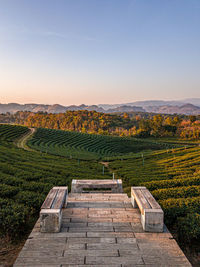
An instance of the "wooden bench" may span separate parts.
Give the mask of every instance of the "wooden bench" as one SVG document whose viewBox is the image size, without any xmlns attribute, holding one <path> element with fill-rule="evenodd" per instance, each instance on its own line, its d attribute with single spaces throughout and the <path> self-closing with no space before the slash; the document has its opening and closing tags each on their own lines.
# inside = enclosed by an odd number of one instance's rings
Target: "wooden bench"
<svg viewBox="0 0 200 267">
<path fill-rule="evenodd" d="M 117 179 L 115 180 L 72 180 L 71 192 L 74 193 L 80 193 L 88 191 L 97 190 L 106 190 L 107 192 L 118 193 L 122 193 L 123 191 L 122 185 L 122 181 L 121 179 Z"/>
<path fill-rule="evenodd" d="M 62 221 L 62 209 L 64 205 L 66 205 L 67 198 L 68 192 L 68 187 L 53 187 L 48 194 L 41 208 L 40 215 L 40 231 L 43 232 L 47 232 L 51 233 L 56 232 L 60 232 Z"/>
<path fill-rule="evenodd" d="M 131 187 L 131 201 L 134 208 L 139 208 L 141 212 L 141 222 L 144 230 L 148 232 L 163 232 L 164 220 L 164 215 L 163 211 L 160 206 L 154 198 L 146 187 Z"/>
</svg>

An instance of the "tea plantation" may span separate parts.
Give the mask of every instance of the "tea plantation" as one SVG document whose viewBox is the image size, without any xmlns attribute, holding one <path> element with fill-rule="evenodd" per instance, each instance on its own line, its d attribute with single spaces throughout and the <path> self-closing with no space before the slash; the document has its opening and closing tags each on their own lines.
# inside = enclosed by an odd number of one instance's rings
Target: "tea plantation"
<svg viewBox="0 0 200 267">
<path fill-rule="evenodd" d="M 122 178 L 127 187 L 127 192 L 130 192 L 130 186 L 137 185 L 142 185 L 147 187 L 163 208 L 165 215 L 165 223 L 170 227 L 176 228 L 179 233 L 179 238 L 185 241 L 189 241 L 200 238 L 200 149 L 199 144 L 195 146 L 191 146 L 179 148 L 158 151 L 144 154 L 143 157 L 139 154 L 131 159 L 120 161 L 114 161 L 109 164 L 110 168 Z"/>
<path fill-rule="evenodd" d="M 102 165 L 96 162 L 89 161 L 89 162 L 73 159 L 68 159 L 38 152 L 30 152 L 16 147 L 13 143 L 14 140 L 27 132 L 29 128 L 18 126 L 4 125 L 0 125 L 0 234 L 7 235 L 8 238 L 16 238 L 22 236 L 28 227 L 32 226 L 33 221 L 37 218 L 41 205 L 50 189 L 55 185 L 66 185 L 70 186 L 72 178 L 85 179 L 102 179 L 111 178 L 111 176 L 106 169 L 104 175 L 102 173 Z"/>
<path fill-rule="evenodd" d="M 95 160 L 104 159 L 108 160 L 114 157 L 123 157 L 124 155 L 131 156 L 135 153 L 145 150 L 157 150 L 162 148 L 166 145 L 161 143 L 150 142 L 143 140 L 132 138 L 125 138 L 120 137 L 106 136 L 91 134 L 86 134 L 77 132 L 57 130 L 38 128 L 32 139 L 28 141 L 28 146 L 34 149 L 52 154 L 57 155 L 73 158 L 77 158 L 86 160 L 97 159 Z"/>
<path fill-rule="evenodd" d="M 28 128 L 20 126 L 4 125 L 0 125 L 0 232 L 10 238 L 15 238 L 22 235 L 37 217 L 42 203 L 49 190 L 55 185 L 70 185 L 73 178 L 84 179 L 100 179 L 111 178 L 111 173 L 115 172 L 118 177 L 123 179 L 123 186 L 126 192 L 130 193 L 130 186 L 145 185 L 152 193 L 161 205 L 165 213 L 165 222 L 170 228 L 176 229 L 180 238 L 189 241 L 200 238 L 200 146 L 197 144 L 180 145 L 180 141 L 170 144 L 162 141 L 137 139 L 85 134 L 74 132 L 44 129 L 38 129 L 32 138 L 28 141 L 28 145 L 37 152 L 26 151 L 18 148 L 12 142 L 28 132 Z M 98 163 L 98 160 L 109 160 L 109 170 L 105 168 L 104 176 L 102 173 L 102 165 Z"/>
</svg>

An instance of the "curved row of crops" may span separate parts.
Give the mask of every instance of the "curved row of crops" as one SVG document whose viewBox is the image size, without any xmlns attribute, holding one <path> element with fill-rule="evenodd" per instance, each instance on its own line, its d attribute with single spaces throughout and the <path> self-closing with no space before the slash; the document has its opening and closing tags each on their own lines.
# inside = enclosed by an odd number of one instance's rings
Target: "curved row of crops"
<svg viewBox="0 0 200 267">
<path fill-rule="evenodd" d="M 129 186 L 139 185 L 143 185 L 147 187 L 162 206 L 165 216 L 165 222 L 169 226 L 177 227 L 177 231 L 179 232 L 179 237 L 185 240 L 192 240 L 193 238 L 198 239 L 200 236 L 200 146 L 190 146 L 188 147 L 183 147 L 167 150 L 163 150 L 145 154 L 141 158 L 141 155 L 136 155 L 135 158 L 122 161 L 114 161 L 110 163 L 110 167 L 121 177 L 126 184 L 128 192 L 130 190 Z"/>
<path fill-rule="evenodd" d="M 12 141 L 20 137 L 24 134 L 25 134 L 30 130 L 26 127 L 18 126 L 6 124 L 0 124 L 0 139 L 3 140 Z"/>
<path fill-rule="evenodd" d="M 32 223 L 35 217 L 38 217 L 38 213 L 43 202 L 49 190 L 55 185 L 66 186 L 66 185 L 70 186 L 72 179 L 103 179 L 110 178 L 110 175 L 105 168 L 104 175 L 102 173 L 102 165 L 91 161 L 88 162 L 79 160 L 62 158 L 47 154 L 42 154 L 39 152 L 30 152 L 16 147 L 13 143 L 14 140 L 27 132 L 28 128 L 18 126 L 4 125 L 0 125 L 0 233 L 8 236 L 11 238 L 20 237 L 28 227 L 32 227 Z"/>
<path fill-rule="evenodd" d="M 92 134 L 87 134 L 76 132 L 39 128 L 36 132 L 31 140 L 29 140 L 28 144 L 31 148 L 56 155 L 59 155 L 68 157 L 88 159 L 99 159 L 104 158 L 108 159 L 114 157 L 118 157 L 145 150 L 161 149 L 163 146 L 160 144 L 149 142 L 142 141 L 137 139 L 129 138 L 125 138 L 109 136 L 96 135 Z"/>
</svg>

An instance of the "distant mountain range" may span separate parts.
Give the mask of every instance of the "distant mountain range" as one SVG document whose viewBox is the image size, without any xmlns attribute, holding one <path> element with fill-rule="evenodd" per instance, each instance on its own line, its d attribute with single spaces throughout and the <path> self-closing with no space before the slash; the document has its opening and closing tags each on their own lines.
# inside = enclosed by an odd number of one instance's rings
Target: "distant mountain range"
<svg viewBox="0 0 200 267">
<path fill-rule="evenodd" d="M 40 111 L 50 113 L 63 113 L 69 110 L 87 110 L 91 111 L 94 110 L 98 112 L 108 113 L 137 112 L 148 112 L 168 114 L 177 114 L 196 115 L 200 115 L 200 98 L 193 98 L 177 101 L 150 100 L 144 101 L 139 101 L 123 104 L 110 104 L 88 105 L 77 105 L 65 106 L 57 104 L 52 105 L 38 104 L 22 104 L 14 103 L 4 104 L 0 104 L 0 113 L 7 113 L 5 112 L 15 113 L 18 111 L 25 111 L 38 112 Z"/>
</svg>

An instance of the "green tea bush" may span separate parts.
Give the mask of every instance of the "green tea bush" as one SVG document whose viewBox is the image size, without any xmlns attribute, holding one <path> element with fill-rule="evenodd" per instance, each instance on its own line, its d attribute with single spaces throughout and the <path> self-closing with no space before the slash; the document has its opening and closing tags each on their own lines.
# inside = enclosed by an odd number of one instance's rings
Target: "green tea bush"
<svg viewBox="0 0 200 267">
<path fill-rule="evenodd" d="M 11 198 L 16 195 L 19 191 L 19 188 L 18 187 L 2 184 L 0 184 L 0 197 L 5 198 Z"/>
<path fill-rule="evenodd" d="M 167 188 L 163 189 L 159 189 L 152 191 L 153 196 L 157 199 L 160 200 L 162 200 L 170 198 L 183 198 L 191 197 L 200 196 L 200 186 L 183 186 L 185 187 Z"/>
<path fill-rule="evenodd" d="M 178 218 L 177 222 L 177 226 L 179 238 L 182 241 L 192 242 L 195 238 L 196 240 L 200 239 L 200 214 L 196 213 L 189 213 L 184 217 Z"/>
<path fill-rule="evenodd" d="M 68 159 L 63 157 L 59 157 L 43 153 L 26 151 L 18 148 L 13 144 L 14 136 L 19 136 L 19 133 L 15 135 L 15 130 L 18 131 L 18 127 L 6 125 L 4 129 L 4 134 L 2 134 L 4 128 L 0 127 L 0 209 L 0 234 L 5 235 L 12 239 L 19 237 L 29 228 L 30 228 L 38 216 L 42 204 L 50 189 L 54 186 L 69 186 L 69 190 L 72 178 L 81 179 L 85 179 L 86 177 L 90 179 L 107 179 L 112 177 L 106 169 L 103 176 L 102 171 L 102 165 L 94 161 L 86 161 L 74 159 Z M 9 130 L 9 136 L 7 133 Z"/>
<path fill-rule="evenodd" d="M 29 207 L 29 212 L 31 213 L 35 213 L 39 211 L 42 204 L 45 199 L 46 195 L 45 194 L 37 193 L 29 191 L 22 191 L 18 193 L 15 198 L 16 199 L 18 203 L 22 204 L 27 207 Z"/>
<path fill-rule="evenodd" d="M 29 131 L 29 129 L 27 127 L 21 126 L 12 125 L 0 124 L 0 139 L 2 139 L 8 141 L 12 141 L 18 138 Z"/>
<path fill-rule="evenodd" d="M 164 188 L 168 188 L 182 186 L 199 185 L 200 185 L 200 177 L 198 176 L 194 177 L 180 179 L 164 180 L 157 181 L 154 181 L 142 183 L 141 184 L 145 186 L 150 190 L 152 191 L 153 190 Z"/>
<path fill-rule="evenodd" d="M 28 208 L 23 205 L 3 199 L 0 198 L 0 233 L 7 236 L 8 237 L 14 239 L 14 238 L 18 238 L 25 232 L 27 228 L 27 224 L 29 217 L 29 212 Z"/>
<path fill-rule="evenodd" d="M 158 144 L 154 142 L 147 142 L 144 140 L 141 141 L 140 139 L 123 137 L 105 136 L 94 134 L 89 134 L 72 131 L 66 131 L 50 129 L 39 128 L 34 135 L 28 142 L 28 145 L 33 149 L 52 154 L 66 157 L 70 158 L 74 158 L 88 160 L 98 160 L 104 158 L 118 157 L 119 156 L 128 155 L 134 152 L 134 153 L 145 150 L 151 150 L 160 149 L 164 146 L 162 144 Z"/>
<path fill-rule="evenodd" d="M 44 193 L 47 194 L 53 186 L 53 183 L 49 183 L 37 182 L 23 182 L 20 187 L 22 190 L 26 191 L 28 191 L 26 190 L 40 193 Z M 54 177 L 54 181 L 55 183 L 55 179 Z"/>
<path fill-rule="evenodd" d="M 200 195 L 199 197 L 185 198 L 174 199 L 174 198 L 159 201 L 160 204 L 163 209 L 165 218 L 165 223 L 169 225 L 171 225 L 176 222 L 177 218 L 180 217 L 184 217 L 186 214 L 191 213 L 200 213 Z"/>
</svg>

